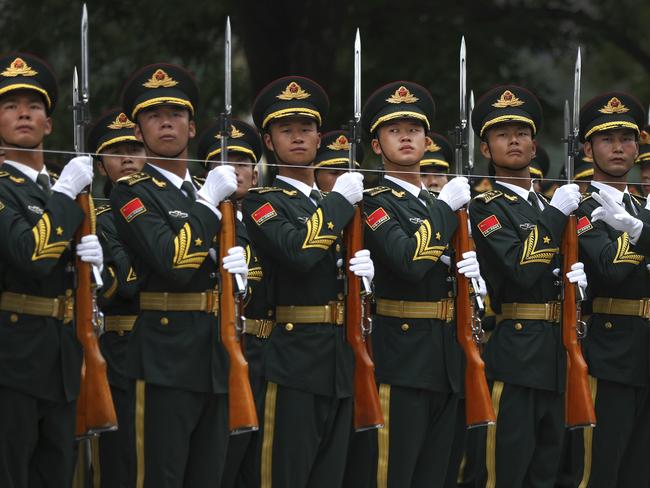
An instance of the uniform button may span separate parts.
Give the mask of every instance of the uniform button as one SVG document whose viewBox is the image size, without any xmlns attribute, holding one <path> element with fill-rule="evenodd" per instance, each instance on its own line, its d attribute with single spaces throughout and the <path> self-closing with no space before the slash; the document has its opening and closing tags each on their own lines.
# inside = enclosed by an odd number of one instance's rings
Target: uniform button
<svg viewBox="0 0 650 488">
<path fill-rule="evenodd" d="M 611 329 L 613 328 L 613 324 L 612 323 L 608 321 L 607 323 L 606 321 L 604 325 L 606 329 Z"/>
<path fill-rule="evenodd" d="M 341 251 L 341 247 L 340 244 L 336 244 L 335 248 L 336 252 L 340 252 Z"/>
<path fill-rule="evenodd" d="M 408 331 L 410 327 L 408 323 L 404 323 L 401 325 L 401 329 L 404 331 Z"/>
<path fill-rule="evenodd" d="M 270 317 L 272 317 L 273 313 L 273 311 L 272 310 L 268 310 L 267 312 L 267 316 Z"/>
<path fill-rule="evenodd" d="M 448 293 L 448 297 L 450 297 L 450 299 L 453 295 L 452 291 L 449 291 Z"/>
<path fill-rule="evenodd" d="M 169 323 L 169 321 L 167 317 L 162 317 L 160 320 L 161 325 L 168 325 Z"/>
<path fill-rule="evenodd" d="M 294 327 L 295 326 L 291 323 L 287 323 L 285 326 L 285 329 L 288 331 L 292 331 Z"/>
<path fill-rule="evenodd" d="M 523 325 L 519 322 L 514 325 L 515 330 L 519 331 L 523 329 Z"/>
<path fill-rule="evenodd" d="M 19 318 L 17 314 L 11 314 L 10 317 L 10 321 L 13 323 L 19 322 L 18 321 Z"/>
<path fill-rule="evenodd" d="M 73 293 L 73 290 L 71 289 L 66 289 L 65 294 L 66 297 L 71 297 Z"/>
<path fill-rule="evenodd" d="M 337 298 L 339 300 L 343 300 L 344 298 L 344 294 L 342 293 L 338 293 Z"/>
</svg>

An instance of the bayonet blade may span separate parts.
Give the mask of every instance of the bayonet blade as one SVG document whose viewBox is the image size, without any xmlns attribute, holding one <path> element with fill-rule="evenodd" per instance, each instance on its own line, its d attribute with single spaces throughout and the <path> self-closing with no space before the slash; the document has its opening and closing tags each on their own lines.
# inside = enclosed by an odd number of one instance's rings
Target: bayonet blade
<svg viewBox="0 0 650 488">
<path fill-rule="evenodd" d="M 360 121 L 361 117 L 361 41 L 359 28 L 357 28 L 356 32 L 354 48 L 354 118 L 357 123 Z"/>
<path fill-rule="evenodd" d="M 232 112 L 232 91 L 231 68 L 231 30 L 230 19 L 228 15 L 226 22 L 225 42 L 224 49 L 225 76 L 224 91 L 224 95 L 225 113 L 230 116 Z"/>
<path fill-rule="evenodd" d="M 564 140 L 564 148 L 565 174 L 567 179 L 567 183 L 571 182 L 573 178 L 572 163 L 572 155 L 571 140 L 572 136 L 571 127 L 571 117 L 569 105 L 569 101 L 565 100 L 563 112 L 564 132 L 568 137 Z"/>
<path fill-rule="evenodd" d="M 472 115 L 474 108 L 475 104 L 474 93 L 472 89 L 470 92 L 469 107 L 467 119 L 468 121 L 468 167 L 470 174 L 473 172 L 474 164 L 474 160 L 475 142 L 473 129 L 472 124 Z"/>
<path fill-rule="evenodd" d="M 73 113 L 73 143 L 74 149 L 77 154 L 81 152 L 80 129 L 81 124 L 79 118 L 80 114 L 79 107 L 80 103 L 79 86 L 79 79 L 76 65 L 73 72 L 72 89 Z"/>
<path fill-rule="evenodd" d="M 577 55 L 575 64 L 574 75 L 574 90 L 572 122 L 573 134 L 577 141 L 579 129 L 580 94 L 581 88 L 581 49 L 582 48 L 578 47 Z"/>
<path fill-rule="evenodd" d="M 459 71 L 460 86 L 459 111 L 460 119 L 463 123 L 462 128 L 464 129 L 466 125 L 466 45 L 464 35 L 461 40 L 460 54 Z"/>
<path fill-rule="evenodd" d="M 81 98 L 84 104 L 89 103 L 89 68 L 88 35 L 88 14 L 85 2 L 82 9 L 81 28 Z"/>
</svg>

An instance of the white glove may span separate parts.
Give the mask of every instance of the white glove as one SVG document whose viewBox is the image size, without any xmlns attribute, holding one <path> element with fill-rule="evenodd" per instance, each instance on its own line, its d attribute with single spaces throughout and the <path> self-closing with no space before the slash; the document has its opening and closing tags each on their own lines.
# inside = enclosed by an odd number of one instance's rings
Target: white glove
<svg viewBox="0 0 650 488">
<path fill-rule="evenodd" d="M 354 204 L 360 201 L 363 196 L 363 175 L 358 172 L 349 172 L 341 175 L 337 178 L 331 192 L 336 192 L 342 195 L 350 204 Z"/>
<path fill-rule="evenodd" d="M 643 228 L 642 221 L 632 216 L 609 195 L 605 192 L 600 193 L 594 192 L 591 196 L 602 206 L 595 209 L 591 214 L 592 222 L 601 220 L 615 229 L 622 232 L 627 232 L 633 245 L 636 244 Z"/>
<path fill-rule="evenodd" d="M 483 300 L 486 297 L 488 292 L 486 283 L 482 276 L 480 274 L 477 279 L 478 286 L 478 290 L 475 290 L 476 293 L 477 291 Z"/>
<path fill-rule="evenodd" d="M 234 193 L 237 188 L 237 179 L 234 168 L 229 165 L 220 165 L 208 172 L 204 185 L 197 192 L 198 197 L 216 207 L 220 202 Z"/>
<path fill-rule="evenodd" d="M 585 292 L 588 285 L 587 277 L 584 271 L 584 264 L 581 262 L 575 262 L 571 267 L 571 271 L 567 272 L 566 276 L 570 283 L 577 283 Z"/>
<path fill-rule="evenodd" d="M 356 252 L 354 256 L 349 261 L 349 270 L 359 277 L 366 278 L 370 281 L 372 281 L 374 274 L 374 265 L 370 255 L 370 251 L 366 249 L 363 249 Z"/>
<path fill-rule="evenodd" d="M 80 242 L 76 245 L 76 254 L 83 262 L 90 263 L 101 271 L 103 267 L 103 255 L 102 248 L 96 235 L 91 234 L 82 237 Z"/>
<path fill-rule="evenodd" d="M 456 265 L 458 272 L 467 278 L 480 278 L 480 270 L 478 261 L 476 257 L 476 251 L 469 251 L 464 253 L 463 254 L 463 260 L 457 262 Z"/>
<path fill-rule="evenodd" d="M 236 246 L 229 249 L 226 256 L 222 260 L 223 266 L 230 274 L 239 274 L 246 280 L 248 273 L 248 266 L 246 262 L 244 249 L 240 246 Z"/>
<path fill-rule="evenodd" d="M 648 210 L 650 210 L 650 198 L 647 198 L 646 201 L 645 209 Z"/>
<path fill-rule="evenodd" d="M 91 184 L 93 177 L 93 172 L 92 159 L 88 156 L 79 156 L 70 160 L 63 169 L 57 182 L 52 187 L 52 191 L 63 193 L 74 200 L 80 192 Z"/>
<path fill-rule="evenodd" d="M 447 183 L 442 189 L 437 199 L 446 203 L 450 207 L 452 211 L 456 211 L 470 201 L 471 196 L 469 183 L 466 177 L 456 177 Z"/>
<path fill-rule="evenodd" d="M 580 202 L 581 196 L 578 184 L 567 184 L 558 188 L 553 195 L 550 205 L 561 211 L 564 215 L 570 215 L 574 210 L 578 208 Z"/>
</svg>

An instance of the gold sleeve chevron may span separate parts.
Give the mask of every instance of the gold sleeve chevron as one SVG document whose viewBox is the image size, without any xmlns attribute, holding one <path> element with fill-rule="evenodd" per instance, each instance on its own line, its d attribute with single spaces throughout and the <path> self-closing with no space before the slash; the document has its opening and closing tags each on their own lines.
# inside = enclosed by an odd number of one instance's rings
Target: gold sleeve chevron
<svg viewBox="0 0 650 488">
<path fill-rule="evenodd" d="M 133 267 L 130 267 L 129 270 L 126 280 L 126 282 L 131 282 L 136 280 L 137 278 L 137 276 Z"/>
<path fill-rule="evenodd" d="M 256 266 L 254 267 L 249 267 L 247 279 L 250 281 L 261 281 L 263 277 L 263 271 L 261 266 Z"/>
<path fill-rule="evenodd" d="M 65 240 L 57 240 L 50 242 L 52 235 L 52 225 L 48 214 L 44 214 L 32 229 L 32 231 L 35 243 L 33 254 L 31 260 L 36 261 L 42 259 L 54 259 L 58 260 L 66 248 L 69 243 Z"/>
<path fill-rule="evenodd" d="M 619 264 L 624 263 L 638 265 L 644 260 L 644 256 L 633 252 L 630 250 L 629 235 L 626 233 L 624 233 L 618 237 L 617 242 L 617 252 L 613 260 L 613 264 Z"/>
<path fill-rule="evenodd" d="M 301 249 L 316 248 L 327 250 L 333 244 L 337 237 L 336 235 L 321 235 L 324 219 L 322 209 L 319 207 L 306 223 L 307 227 L 307 233 Z"/>
<path fill-rule="evenodd" d="M 444 251 L 447 246 L 430 246 L 430 242 L 433 234 L 429 220 L 424 220 L 420 227 L 418 229 L 415 235 L 417 244 L 413 258 L 413 261 L 422 260 L 426 260 L 437 261 Z"/>
<path fill-rule="evenodd" d="M 208 252 L 200 252 L 190 253 L 189 251 L 193 242 L 191 229 L 188 222 L 186 223 L 175 238 L 174 241 L 174 254 L 172 266 L 177 269 L 198 269 L 206 258 Z"/>
<path fill-rule="evenodd" d="M 524 248 L 520 263 L 522 265 L 534 263 L 550 264 L 551 261 L 555 255 L 555 254 L 559 252 L 559 247 L 551 248 L 546 248 L 538 249 L 539 239 L 539 235 L 537 226 L 535 226 L 524 243 Z"/>
</svg>

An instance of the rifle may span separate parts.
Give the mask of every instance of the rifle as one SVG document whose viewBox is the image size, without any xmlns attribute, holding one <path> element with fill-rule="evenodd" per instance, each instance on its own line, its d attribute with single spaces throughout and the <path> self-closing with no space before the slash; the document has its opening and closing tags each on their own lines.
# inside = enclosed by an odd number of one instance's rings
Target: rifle
<svg viewBox="0 0 650 488">
<path fill-rule="evenodd" d="M 561 247 L 562 263 L 562 338 L 567 354 L 567 371 L 565 401 L 565 424 L 570 429 L 589 427 L 596 425 L 596 417 L 588 379 L 588 369 L 578 339 L 586 336 L 586 324 L 580 320 L 580 303 L 584 298 L 582 289 L 576 284 L 570 283 L 565 274 L 578 259 L 578 241 L 576 216 L 572 213 L 568 218 L 563 234 Z M 574 76 L 573 118 L 571 124 L 569 120 L 569 103 L 565 101 L 564 111 L 565 141 L 565 157 L 567 184 L 573 180 L 574 158 L 578 151 L 577 144 L 579 129 L 580 80 L 581 74 L 581 51 L 578 47 Z"/>
<path fill-rule="evenodd" d="M 219 265 L 220 289 L 219 295 L 220 337 L 230 361 L 228 384 L 229 384 L 229 428 L 231 435 L 235 435 L 258 430 L 259 426 L 255 404 L 249 379 L 248 364 L 244 356 L 240 339 L 241 327 L 241 299 L 245 292 L 243 281 L 239 275 L 234 276 L 237 286 L 235 290 L 232 275 Z M 228 164 L 228 139 L 230 132 L 230 120 L 232 107 L 231 76 L 231 30 L 229 16 L 226 22 L 225 45 L 225 64 L 224 111 L 219 118 L 220 126 L 221 164 Z M 228 250 L 236 245 L 235 214 L 232 201 L 226 199 L 220 203 L 219 208 L 222 216 L 219 240 L 219 263 L 223 262 Z"/>
<path fill-rule="evenodd" d="M 75 265 L 76 288 L 75 293 L 75 324 L 77 337 L 83 348 L 83 359 L 79 397 L 77 401 L 76 424 L 76 435 L 81 438 L 117 429 L 117 418 L 107 377 L 107 367 L 98 345 L 97 331 L 101 329 L 102 318 L 97 305 L 95 286 L 91 281 L 92 266 L 76 256 Z M 81 50 L 82 54 L 81 67 L 81 96 L 76 66 L 73 75 L 73 98 L 74 146 L 77 154 L 83 154 L 85 150 L 85 128 L 89 121 L 88 54 L 88 22 L 86 5 L 84 3 L 82 12 L 81 31 Z M 82 237 L 95 233 L 95 216 L 89 188 L 85 188 L 75 199 L 84 212 L 84 220 L 75 235 L 76 244 L 80 242 Z"/>
<path fill-rule="evenodd" d="M 354 377 L 354 427 L 357 432 L 384 427 L 384 422 L 374 375 L 374 364 L 369 352 L 369 337 L 371 320 L 368 312 L 367 301 L 372 289 L 367 279 L 360 279 L 346 267 L 346 338 L 352 349 L 355 358 Z M 361 143 L 360 123 L 361 115 L 361 45 L 359 28 L 356 32 L 354 51 L 354 116 L 350 123 L 349 171 L 354 171 L 357 144 Z M 361 203 L 355 205 L 353 218 L 346 227 L 344 234 L 347 258 L 354 256 L 357 251 L 363 249 L 363 234 L 364 224 L 361 215 Z"/>
<path fill-rule="evenodd" d="M 483 310 L 482 301 L 478 293 L 479 287 L 475 279 L 471 279 L 473 291 L 470 291 L 470 280 L 466 278 L 455 269 L 455 307 L 457 338 L 466 358 L 465 377 L 466 421 L 467 427 L 472 428 L 496 423 L 496 418 L 485 374 L 485 366 L 477 346 L 482 334 L 480 314 Z M 459 122 L 455 129 L 456 138 L 455 162 L 457 175 L 463 175 L 463 154 L 467 146 L 467 140 L 473 136 L 468 129 L 466 105 L 466 46 L 464 36 L 461 41 L 460 58 L 460 113 Z M 467 208 L 461 208 L 456 213 L 458 220 L 458 226 L 452 238 L 452 246 L 456 260 L 462 259 L 463 253 L 471 250 L 469 237 Z"/>
</svg>

